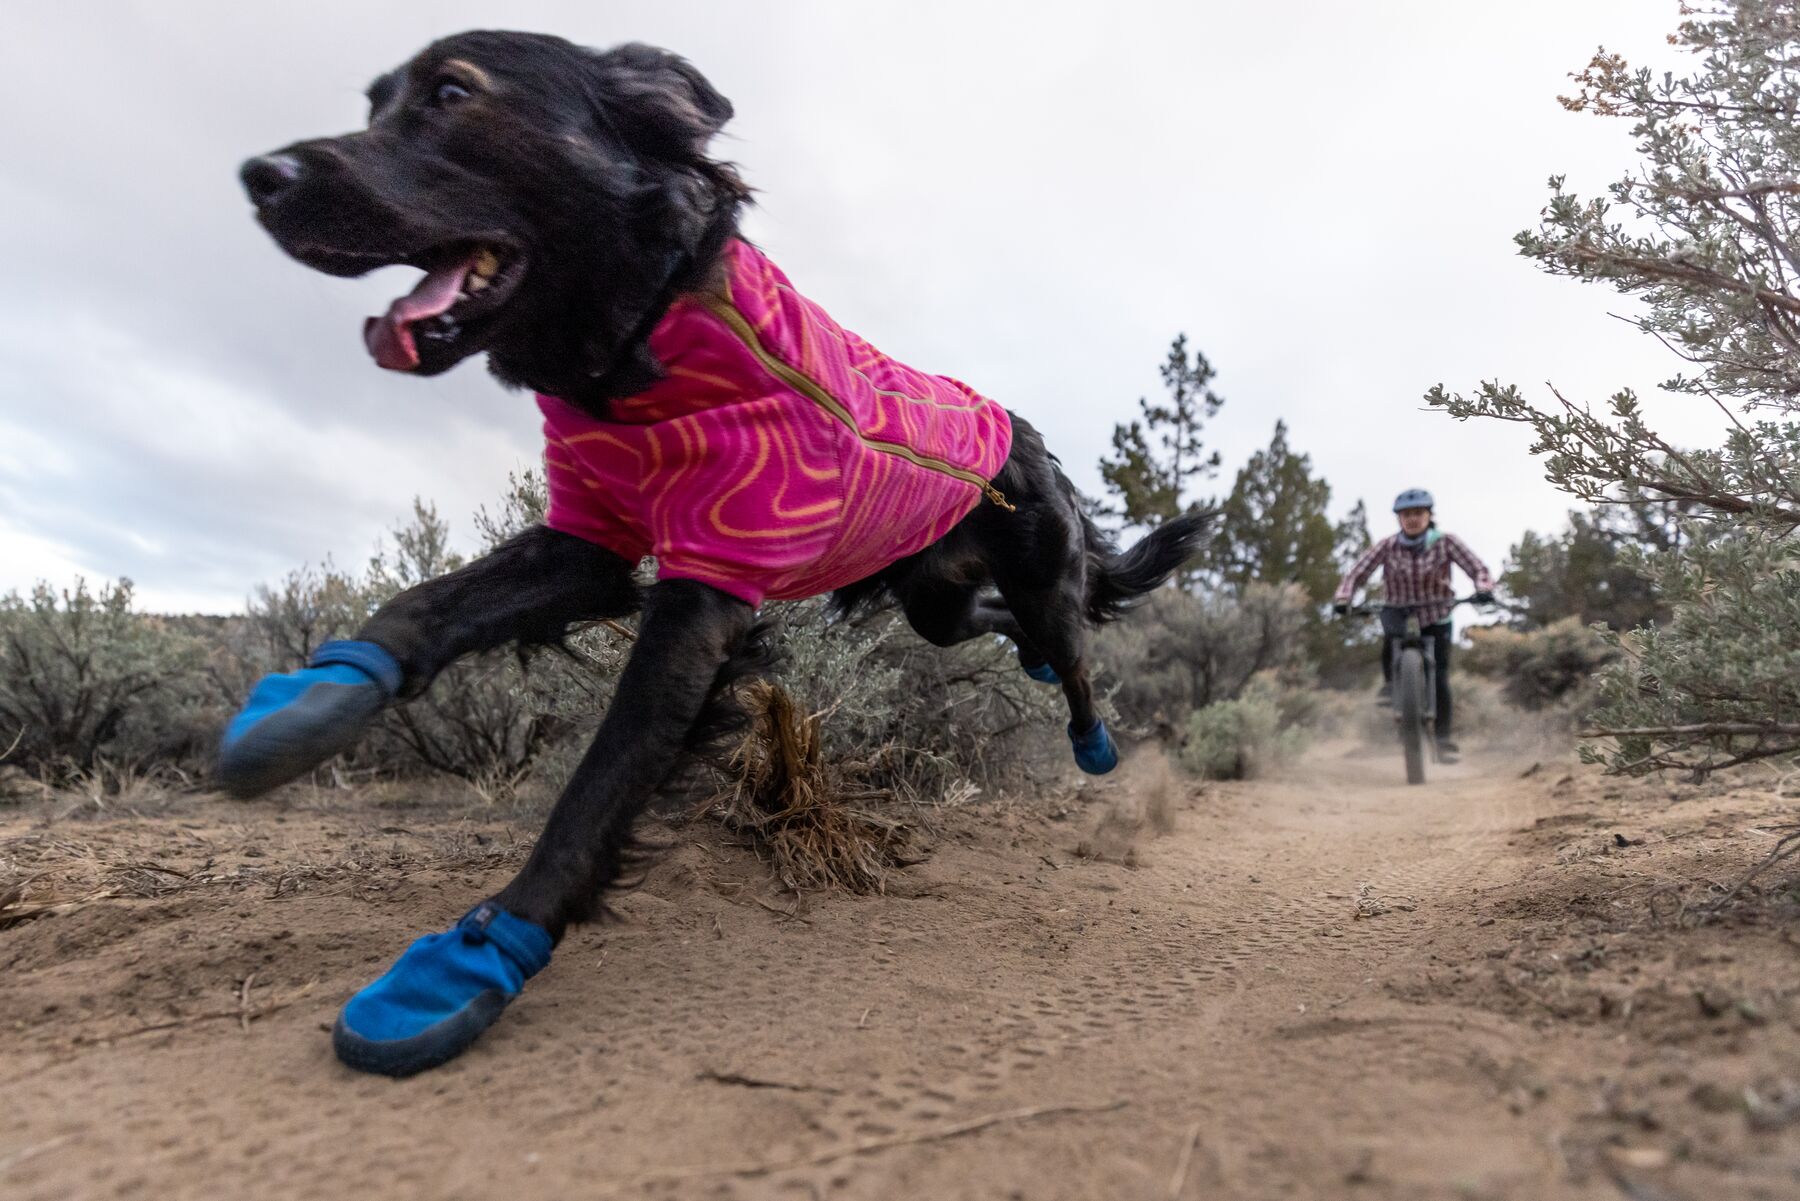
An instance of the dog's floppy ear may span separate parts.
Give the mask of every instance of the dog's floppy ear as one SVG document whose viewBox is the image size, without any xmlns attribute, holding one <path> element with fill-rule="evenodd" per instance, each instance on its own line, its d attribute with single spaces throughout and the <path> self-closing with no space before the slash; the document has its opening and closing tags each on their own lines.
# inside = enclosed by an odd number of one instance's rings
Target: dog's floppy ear
<svg viewBox="0 0 1800 1201">
<path fill-rule="evenodd" d="M 697 69 L 678 55 L 647 45 L 632 43 L 592 54 L 592 98 L 602 121 L 641 152 L 680 161 L 701 157 L 708 142 L 734 114 L 731 104 Z"/>
</svg>

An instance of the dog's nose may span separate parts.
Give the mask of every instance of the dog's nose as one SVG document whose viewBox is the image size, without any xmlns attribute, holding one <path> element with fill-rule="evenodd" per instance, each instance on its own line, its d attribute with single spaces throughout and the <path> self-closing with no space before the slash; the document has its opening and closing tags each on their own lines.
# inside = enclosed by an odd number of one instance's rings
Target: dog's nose
<svg viewBox="0 0 1800 1201">
<path fill-rule="evenodd" d="M 300 160 L 291 154 L 276 153 L 249 159 L 240 170 L 240 178 L 252 202 L 259 207 L 269 203 L 290 186 L 302 179 L 303 169 Z"/>
</svg>

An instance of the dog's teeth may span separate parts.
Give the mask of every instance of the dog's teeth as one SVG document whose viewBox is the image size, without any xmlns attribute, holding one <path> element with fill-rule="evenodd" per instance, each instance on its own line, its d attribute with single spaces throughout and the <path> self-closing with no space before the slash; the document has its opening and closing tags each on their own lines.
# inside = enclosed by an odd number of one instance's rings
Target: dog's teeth
<svg viewBox="0 0 1800 1201">
<path fill-rule="evenodd" d="M 464 286 L 465 294 L 471 294 L 481 291 L 489 286 L 488 279 L 480 275 L 471 274 Z"/>
<path fill-rule="evenodd" d="M 491 250 L 483 248 L 476 258 L 473 269 L 474 275 L 484 279 L 490 277 L 498 271 L 500 265 L 498 257 Z"/>
</svg>

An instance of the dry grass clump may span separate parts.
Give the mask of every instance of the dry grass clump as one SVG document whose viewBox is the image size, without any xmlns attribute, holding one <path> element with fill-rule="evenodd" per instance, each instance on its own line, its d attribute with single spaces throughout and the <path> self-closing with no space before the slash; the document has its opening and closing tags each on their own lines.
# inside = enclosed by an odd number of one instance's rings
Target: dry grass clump
<svg viewBox="0 0 1800 1201">
<path fill-rule="evenodd" d="M 523 862 L 531 844 L 511 837 L 495 838 L 462 828 L 407 840 L 357 840 L 343 855 L 324 859 L 276 856 L 247 841 L 242 848 L 257 856 L 256 863 L 234 865 L 215 858 L 213 843 L 203 838 L 164 848 L 171 863 L 143 859 L 141 842 L 78 841 L 43 831 L 0 841 L 0 930 L 44 916 L 67 913 L 101 902 L 152 901 L 199 890 L 258 890 L 269 900 L 311 892 L 372 897 L 414 873 L 426 871 L 489 871 Z"/>
<path fill-rule="evenodd" d="M 904 856 L 910 837 L 907 826 L 861 807 L 889 797 L 887 790 L 858 786 L 848 770 L 829 763 L 823 754 L 822 715 L 805 713 L 784 687 L 766 680 L 746 685 L 741 700 L 751 719 L 750 729 L 729 756 L 725 789 L 706 803 L 708 809 L 734 831 L 747 835 L 760 854 L 767 854 L 784 886 L 794 891 L 835 886 L 860 894 L 882 891 L 888 870 L 909 862 Z"/>
</svg>

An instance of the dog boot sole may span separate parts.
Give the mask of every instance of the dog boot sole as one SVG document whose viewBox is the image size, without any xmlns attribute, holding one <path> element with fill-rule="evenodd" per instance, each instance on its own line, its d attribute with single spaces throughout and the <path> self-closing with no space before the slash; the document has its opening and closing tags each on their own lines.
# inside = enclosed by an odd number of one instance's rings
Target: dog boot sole
<svg viewBox="0 0 1800 1201">
<path fill-rule="evenodd" d="M 509 1003 L 508 995 L 497 989 L 489 989 L 478 995 L 460 1010 L 415 1035 L 401 1039 L 383 1040 L 368 1039 L 350 1030 L 340 1014 L 333 1031 L 333 1046 L 339 1060 L 355 1070 L 394 1077 L 406 1077 L 441 1065 L 459 1055 L 496 1021 Z"/>
</svg>

